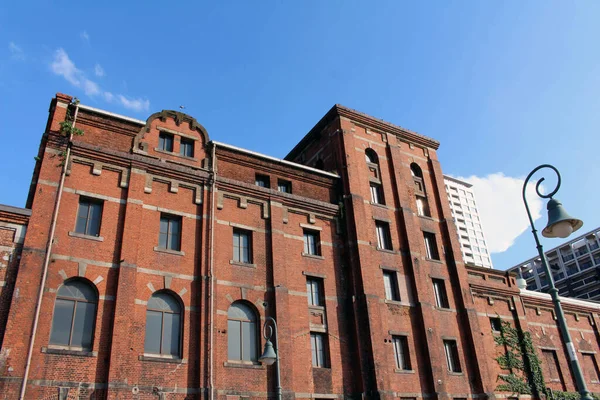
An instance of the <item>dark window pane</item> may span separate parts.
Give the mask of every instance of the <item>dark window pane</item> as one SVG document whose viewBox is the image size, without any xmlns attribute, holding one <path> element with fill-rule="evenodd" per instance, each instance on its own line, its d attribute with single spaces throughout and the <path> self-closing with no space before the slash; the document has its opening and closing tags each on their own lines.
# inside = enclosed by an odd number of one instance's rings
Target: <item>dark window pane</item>
<svg viewBox="0 0 600 400">
<path fill-rule="evenodd" d="M 175 356 L 179 356 L 180 320 L 180 314 L 163 313 L 163 319 L 164 327 L 163 327 L 162 350 L 162 354 L 169 354 Z"/>
<path fill-rule="evenodd" d="M 168 229 L 169 221 L 167 218 L 163 217 L 161 217 L 160 222 L 160 233 L 162 234 L 166 234 L 168 233 Z"/>
<path fill-rule="evenodd" d="M 86 348 L 92 348 L 92 342 L 93 332 L 96 310 L 96 304 L 90 303 L 78 302 L 76 307 L 75 320 L 73 326 L 73 330 L 71 342 L 71 346 L 74 346 Z"/>
<path fill-rule="evenodd" d="M 90 206 L 90 220 L 88 221 L 88 225 L 86 234 L 94 236 L 99 236 L 101 218 L 102 214 L 102 205 L 98 203 L 91 203 Z"/>
<path fill-rule="evenodd" d="M 75 302 L 61 299 L 56 299 L 55 305 L 50 343 L 61 345 L 69 345 L 71 328 Z"/>
<path fill-rule="evenodd" d="M 228 323 L 228 333 L 227 331 L 228 339 L 228 360 L 241 360 L 241 322 L 229 320 Z"/>
<path fill-rule="evenodd" d="M 146 324 L 145 341 L 144 352 L 149 353 L 160 354 L 160 349 L 162 329 L 162 312 L 152 311 L 148 310 L 147 313 Z"/>
<path fill-rule="evenodd" d="M 180 237 L 178 233 L 171 233 L 169 246 L 167 247 L 171 250 L 178 251 L 180 250 Z"/>
<path fill-rule="evenodd" d="M 75 231 L 78 233 L 84 234 L 86 233 L 86 229 L 89 209 L 89 203 L 80 201 L 78 214 Z"/>
<path fill-rule="evenodd" d="M 189 139 L 185 139 L 183 138 L 181 139 L 180 150 L 180 154 L 187 157 L 193 157 L 194 141 Z"/>
<path fill-rule="evenodd" d="M 168 235 L 165 233 L 160 233 L 159 236 L 159 247 L 162 248 L 166 249 L 167 247 L 167 239 Z"/>
<path fill-rule="evenodd" d="M 233 236 L 233 247 L 234 261 L 236 261 L 240 262 L 240 236 L 239 232 L 234 231 Z"/>
<path fill-rule="evenodd" d="M 256 326 L 254 322 L 243 322 L 241 326 L 242 326 L 242 359 L 246 361 L 254 361 L 257 359 L 256 354 Z"/>
</svg>

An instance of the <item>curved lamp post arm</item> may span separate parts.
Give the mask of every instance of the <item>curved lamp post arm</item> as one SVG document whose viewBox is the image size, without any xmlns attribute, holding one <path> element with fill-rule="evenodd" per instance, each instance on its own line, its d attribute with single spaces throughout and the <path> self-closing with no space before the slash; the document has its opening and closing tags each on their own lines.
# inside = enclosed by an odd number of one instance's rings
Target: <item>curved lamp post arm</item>
<svg viewBox="0 0 600 400">
<path fill-rule="evenodd" d="M 274 337 L 274 345 L 276 370 L 275 373 L 277 397 L 277 400 L 282 400 L 282 390 L 280 376 L 280 360 L 278 346 L 278 330 L 276 320 L 269 316 L 265 318 L 265 322 L 263 326 L 263 336 L 267 343 L 270 341 L 271 337 Z"/>
<path fill-rule="evenodd" d="M 558 180 L 555 188 L 547 194 L 540 193 L 540 185 L 545 180 L 544 176 L 537 181 L 535 189 L 538 196 L 545 199 L 551 198 L 556 194 L 560 187 L 561 183 L 561 176 L 558 170 L 553 166 L 549 164 L 542 164 L 531 171 L 524 181 L 522 193 L 523 199 L 538 252 L 540 258 L 550 286 L 549 293 L 551 296 L 557 318 L 559 329 L 569 356 L 569 360 L 575 379 L 577 388 L 582 400 L 593 400 L 592 396 L 587 388 L 575 349 L 568 329 L 566 320 L 559 297 L 549 265 L 538 236 L 526 197 L 526 191 L 530 178 L 538 171 L 545 168 L 553 170 L 556 174 Z"/>
<path fill-rule="evenodd" d="M 524 181 L 522 192 L 523 201 L 525 205 L 527 213 L 534 236 L 536 231 L 535 228 L 534 223 L 527 200 L 526 195 L 526 191 L 529 181 L 534 174 L 538 171 L 544 168 L 548 168 L 553 170 L 556 174 L 558 179 L 557 184 L 554 190 L 547 194 L 542 194 L 540 191 L 540 186 L 545 179 L 543 176 L 537 182 L 535 187 L 537 195 L 541 198 L 552 198 L 558 191 L 561 185 L 561 176 L 558 170 L 553 166 L 549 164 L 542 164 L 531 171 Z M 536 237 L 536 244 L 540 243 L 536 235 Z"/>
</svg>

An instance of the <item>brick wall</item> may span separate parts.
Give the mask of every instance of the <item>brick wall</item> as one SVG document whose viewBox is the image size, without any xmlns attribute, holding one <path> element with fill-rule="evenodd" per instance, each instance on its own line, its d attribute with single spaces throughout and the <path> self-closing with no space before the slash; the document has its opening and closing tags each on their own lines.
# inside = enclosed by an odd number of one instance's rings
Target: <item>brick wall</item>
<svg viewBox="0 0 600 400">
<path fill-rule="evenodd" d="M 259 354 L 265 342 L 259 329 L 268 317 L 276 318 L 284 398 L 450 398 L 495 395 L 499 370 L 492 358 L 501 351 L 494 343 L 489 317 L 496 314 L 532 332 L 540 349 L 555 349 L 565 382 L 549 382 L 550 387 L 574 390 L 548 299 L 522 296 L 509 275 L 465 267 L 444 192 L 442 170 L 436 154 L 438 142 L 346 108 L 334 106 L 287 158 L 310 168 L 211 142 L 205 129 L 192 117 L 169 110 L 153 114 L 145 124 L 79 107 L 76 125 L 85 135 L 73 138 L 60 204 L 35 335 L 26 398 L 40 398 L 78 393 L 84 398 L 188 399 L 211 395 L 218 399 L 265 398 L 275 393 L 274 367 L 228 359 L 230 309 L 234 303 L 245 304 L 254 316 Z M 0 272 L 13 270 L 14 293 L 8 282 L 2 290 L 0 317 L 7 321 L 0 361 L 0 398 L 17 398 L 25 367 L 52 218 L 55 210 L 67 141 L 59 132 L 59 122 L 76 109 L 65 94 L 53 99 L 28 202 L 32 217 L 21 219 L 19 227 L 29 223 L 20 260 Z M 70 278 L 87 282 L 98 294 L 92 349 L 57 347 L 50 342 L 58 290 Z M 155 292 L 170 293 L 182 307 L 181 344 L 177 358 L 144 353 L 148 302 Z M 571 326 L 578 334 L 576 348 L 591 355 L 598 351 L 597 308 L 584 304 L 568 304 Z M 75 233 L 80 199 L 100 201 L 104 207 L 97 237 Z M 172 215 L 181 219 L 181 247 L 168 252 L 159 247 L 160 215 Z M 373 174 L 364 158 L 367 148 L 377 153 L 377 170 L 386 204 L 371 204 L 369 181 Z M 245 263 L 234 261 L 233 229 L 245 231 L 251 239 L 251 260 Z M 419 165 L 431 215 L 418 215 L 411 164 Z M 323 335 L 327 361 L 324 367 L 312 366 L 310 333 Z M 406 336 L 411 368 L 397 369 L 393 343 L 393 336 Z M 317 307 L 308 305 L 306 283 L 309 276 L 322 281 L 323 303 Z M 461 372 L 448 372 L 443 342 L 456 340 Z M 375 220 L 386 222 L 390 228 L 391 249 L 378 249 Z M 398 300 L 386 299 L 382 271 L 393 272 L 399 293 Z M 443 280 L 448 296 L 449 307 L 436 306 L 432 278 Z M 303 231 L 319 235 L 320 255 L 305 254 Z M 428 258 L 423 233 L 435 235 L 439 260 Z M 15 237 L 2 230 L 0 218 L 0 249 L 19 249 Z M 158 139 L 161 132 L 174 136 L 173 152 L 160 151 Z M 194 157 L 182 157 L 178 150 L 182 138 L 194 141 Z M 271 188 L 255 186 L 256 173 L 270 177 Z M 291 182 L 291 194 L 277 191 L 278 178 Z"/>
</svg>

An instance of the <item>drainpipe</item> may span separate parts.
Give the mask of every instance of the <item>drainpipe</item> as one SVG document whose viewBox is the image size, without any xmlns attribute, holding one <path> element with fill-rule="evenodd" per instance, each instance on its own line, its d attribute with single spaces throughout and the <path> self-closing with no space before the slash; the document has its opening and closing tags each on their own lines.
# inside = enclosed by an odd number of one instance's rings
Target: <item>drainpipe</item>
<svg viewBox="0 0 600 400">
<path fill-rule="evenodd" d="M 214 204 L 215 200 L 216 182 L 216 145 L 213 141 L 212 145 L 211 166 L 211 191 L 209 237 L 209 292 L 209 347 L 208 351 L 209 355 L 209 399 L 214 400 L 213 369 L 213 352 L 214 330 L 214 279 L 213 275 L 214 263 L 214 231 L 215 209 Z"/>
<path fill-rule="evenodd" d="M 61 176 L 51 224 L 49 239 L 47 243 L 46 251 L 41 281 L 38 293 L 32 330 L 28 350 L 24 374 L 20 389 L 19 400 L 23 400 L 25 395 L 27 383 L 31 362 L 32 355 L 41 309 L 41 304 L 47 276 L 49 263 L 53 244 L 56 226 L 62 195 L 68 165 L 71 151 L 73 132 L 71 131 L 68 141 L 63 167 L 61 172 Z M 79 107 L 76 103 L 72 127 L 74 128 L 76 123 Z"/>
</svg>

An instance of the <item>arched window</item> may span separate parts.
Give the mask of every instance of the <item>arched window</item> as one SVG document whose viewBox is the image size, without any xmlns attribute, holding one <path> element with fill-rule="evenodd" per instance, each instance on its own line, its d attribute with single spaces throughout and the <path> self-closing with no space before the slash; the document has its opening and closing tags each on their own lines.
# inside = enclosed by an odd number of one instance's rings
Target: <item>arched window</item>
<svg viewBox="0 0 600 400">
<path fill-rule="evenodd" d="M 257 361 L 258 354 L 257 316 L 254 310 L 249 306 L 243 302 L 233 302 L 228 311 L 228 359 L 232 361 Z"/>
<path fill-rule="evenodd" d="M 421 168 L 415 163 L 411 163 L 410 167 L 412 176 L 414 183 L 416 200 L 417 210 L 418 215 L 423 216 L 430 216 L 426 192 Z"/>
<path fill-rule="evenodd" d="M 50 344 L 89 349 L 93 348 L 93 338 L 98 296 L 95 288 L 91 284 L 79 279 L 73 279 L 66 282 L 58 289 L 54 309 L 50 339 Z"/>
<path fill-rule="evenodd" d="M 169 293 L 164 291 L 160 291 L 154 293 L 149 300 L 147 305 L 144 353 L 148 353 L 180 357 L 181 329 L 182 322 L 181 313 L 182 308 L 178 299 Z"/>
<path fill-rule="evenodd" d="M 378 158 L 377 154 L 373 149 L 369 148 L 365 150 L 365 157 L 367 162 L 370 163 L 374 164 L 378 164 Z"/>
<path fill-rule="evenodd" d="M 369 173 L 371 203 L 376 204 L 385 204 L 383 187 L 381 181 L 380 172 L 377 153 L 373 149 L 369 148 L 365 150 L 365 156 Z"/>
</svg>

